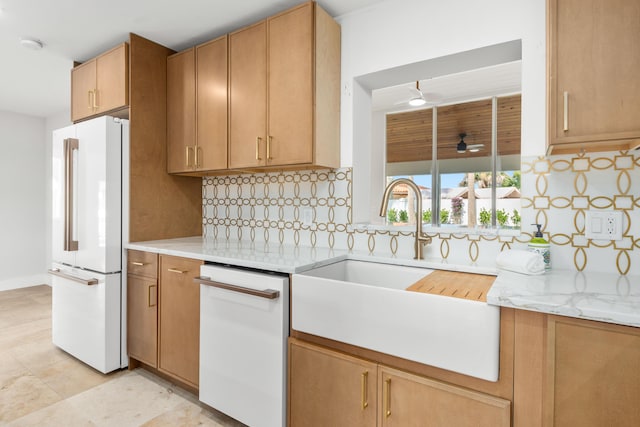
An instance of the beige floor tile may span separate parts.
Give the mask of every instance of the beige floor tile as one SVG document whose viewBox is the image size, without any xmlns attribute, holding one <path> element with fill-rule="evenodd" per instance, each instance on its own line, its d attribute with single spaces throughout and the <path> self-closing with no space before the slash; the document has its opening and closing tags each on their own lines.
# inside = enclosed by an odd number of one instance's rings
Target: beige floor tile
<svg viewBox="0 0 640 427">
<path fill-rule="evenodd" d="M 0 422 L 7 422 L 50 405 L 61 400 L 61 397 L 39 379 L 32 375 L 28 374 L 12 378 L 4 381 L 0 393 Z"/>
<path fill-rule="evenodd" d="M 199 406 L 190 402 L 183 402 L 171 411 L 162 414 L 143 424 L 144 427 L 163 427 L 186 426 L 221 427 L 225 426 L 215 421 L 212 415 Z"/>
<path fill-rule="evenodd" d="M 51 365 L 61 362 L 68 361 L 73 357 L 57 347 L 52 343 L 49 335 L 41 339 L 17 345 L 12 348 L 11 352 L 15 358 L 19 360 L 26 367 L 37 376 Z"/>
<path fill-rule="evenodd" d="M 4 353 L 0 353 L 0 390 L 4 389 L 5 382 L 12 380 L 17 377 L 29 375 L 29 370 L 14 357 L 9 351 L 8 351 Z"/>
<path fill-rule="evenodd" d="M 80 413 L 88 418 L 98 426 L 112 426 L 117 427 L 138 426 L 176 407 L 186 400 L 175 394 L 172 389 L 163 387 L 134 372 L 128 372 L 113 380 L 67 399 Z"/>
<path fill-rule="evenodd" d="M 44 318 L 42 319 L 33 321 L 4 328 L 2 328 L 2 334 L 0 334 L 0 349 L 8 349 L 27 343 L 36 341 L 42 339 L 51 338 L 51 318 Z"/>
<path fill-rule="evenodd" d="M 47 407 L 31 413 L 15 420 L 7 424 L 8 427 L 94 427 L 96 425 L 77 411 L 73 406 L 66 401 L 61 401 Z"/>
<path fill-rule="evenodd" d="M 67 398 L 109 381 L 111 377 L 103 374 L 82 363 L 70 358 L 49 365 L 45 368 L 38 371 L 37 376 L 52 389 L 64 398 Z"/>
</svg>

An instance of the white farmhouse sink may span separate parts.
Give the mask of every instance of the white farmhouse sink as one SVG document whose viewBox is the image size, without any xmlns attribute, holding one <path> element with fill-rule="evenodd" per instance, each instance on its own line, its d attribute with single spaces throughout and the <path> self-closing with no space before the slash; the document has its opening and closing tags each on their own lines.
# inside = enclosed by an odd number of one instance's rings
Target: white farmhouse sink
<svg viewBox="0 0 640 427">
<path fill-rule="evenodd" d="M 499 356 L 500 316 L 499 307 L 481 302 L 404 290 L 433 271 L 426 269 L 359 261 L 346 260 L 292 276 L 292 328 L 298 331 L 320 336 L 490 381 L 497 381 L 499 370 Z"/>
</svg>

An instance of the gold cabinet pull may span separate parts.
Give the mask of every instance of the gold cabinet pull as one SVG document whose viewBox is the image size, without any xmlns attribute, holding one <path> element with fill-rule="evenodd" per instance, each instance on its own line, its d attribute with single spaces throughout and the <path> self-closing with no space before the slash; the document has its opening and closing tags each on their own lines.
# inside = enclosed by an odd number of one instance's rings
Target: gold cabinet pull
<svg viewBox="0 0 640 427">
<path fill-rule="evenodd" d="M 187 168 L 191 168 L 192 166 L 190 152 L 193 151 L 193 147 L 189 146 L 185 146 L 185 165 Z"/>
<path fill-rule="evenodd" d="M 385 415 L 387 418 L 390 417 L 391 413 L 391 399 L 390 395 L 391 389 L 390 390 L 391 384 L 391 379 L 389 378 L 385 380 L 385 390 L 386 394 L 385 407 Z"/>
<path fill-rule="evenodd" d="M 156 285 L 150 285 L 148 288 L 148 307 L 152 307 L 156 305 L 157 305 L 157 298 Z M 152 295 L 153 293 L 153 297 L 152 299 Z"/>
<path fill-rule="evenodd" d="M 569 130 L 568 115 L 569 93 L 568 91 L 564 91 L 563 96 L 563 131 L 566 132 Z"/>
<path fill-rule="evenodd" d="M 135 261 L 131 261 L 131 264 L 137 266 L 144 266 L 145 264 L 146 263 Z"/>
<path fill-rule="evenodd" d="M 170 272 L 174 273 L 183 274 L 187 273 L 187 271 L 185 271 L 173 268 L 168 268 L 167 271 Z"/>
<path fill-rule="evenodd" d="M 202 148 L 199 146 L 198 145 L 195 149 L 195 167 L 198 168 L 201 166 L 201 160 Z"/>
<path fill-rule="evenodd" d="M 368 406 L 368 371 L 366 371 L 361 374 L 361 398 L 362 408 L 363 410 L 367 408 Z"/>
<path fill-rule="evenodd" d="M 93 91 L 93 107 L 95 111 L 97 111 L 99 107 L 98 103 L 97 102 L 98 91 L 99 90 L 95 89 Z"/>
<path fill-rule="evenodd" d="M 272 136 L 268 136 L 266 150 L 266 157 L 268 161 L 272 160 L 271 153 L 271 143 L 273 138 Z"/>
<path fill-rule="evenodd" d="M 259 161 L 261 158 L 259 156 L 259 144 L 261 139 L 260 137 L 256 137 L 256 146 L 255 155 L 255 159 Z"/>
<path fill-rule="evenodd" d="M 92 100 L 93 90 L 89 90 L 88 93 L 88 109 L 92 110 L 93 108 L 93 104 Z"/>
</svg>

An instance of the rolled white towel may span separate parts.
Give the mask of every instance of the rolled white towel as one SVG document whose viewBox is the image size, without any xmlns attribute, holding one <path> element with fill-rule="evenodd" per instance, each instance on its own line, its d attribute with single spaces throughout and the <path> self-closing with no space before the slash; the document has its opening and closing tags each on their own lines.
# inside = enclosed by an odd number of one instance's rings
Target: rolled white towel
<svg viewBox="0 0 640 427">
<path fill-rule="evenodd" d="M 533 275 L 543 274 L 545 271 L 545 266 L 543 257 L 541 254 L 524 250 L 517 250 L 505 250 L 499 253 L 496 259 L 496 264 L 498 268 L 524 274 Z"/>
</svg>

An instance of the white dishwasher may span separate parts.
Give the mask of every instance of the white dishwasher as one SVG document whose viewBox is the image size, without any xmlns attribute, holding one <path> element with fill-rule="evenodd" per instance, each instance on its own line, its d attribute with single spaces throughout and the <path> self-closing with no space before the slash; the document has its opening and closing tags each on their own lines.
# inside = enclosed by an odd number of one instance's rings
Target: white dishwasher
<svg viewBox="0 0 640 427">
<path fill-rule="evenodd" d="M 201 267 L 201 277 L 194 279 L 200 282 L 200 359 L 199 400 L 251 427 L 286 426 L 286 414 L 287 337 L 289 332 L 289 276 L 215 264 L 206 264 Z"/>
</svg>

